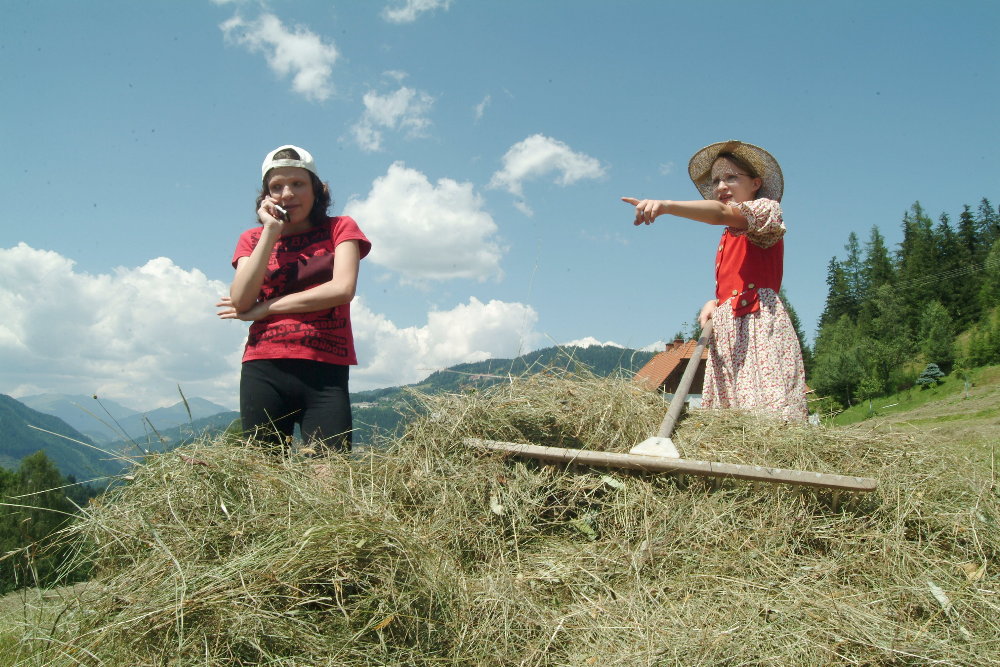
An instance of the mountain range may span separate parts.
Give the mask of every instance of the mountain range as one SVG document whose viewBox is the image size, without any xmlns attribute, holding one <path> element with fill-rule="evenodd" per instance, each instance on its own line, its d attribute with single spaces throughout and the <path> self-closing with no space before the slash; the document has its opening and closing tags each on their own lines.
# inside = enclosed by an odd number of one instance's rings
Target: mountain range
<svg viewBox="0 0 1000 667">
<path fill-rule="evenodd" d="M 227 411 L 225 407 L 201 398 L 194 398 L 179 401 L 173 405 L 144 412 L 124 406 L 114 401 L 93 396 L 49 393 L 22 397 L 16 400 L 35 410 L 58 417 L 96 443 L 111 443 L 123 440 L 145 439 L 157 432 L 199 419 Z"/>
<path fill-rule="evenodd" d="M 15 399 L 0 393 L 0 467 L 15 469 L 24 457 L 43 449 L 63 475 L 72 476 L 81 481 L 105 479 L 118 474 L 132 461 L 151 451 L 169 450 L 196 436 L 222 432 L 239 419 L 238 413 L 201 398 L 189 398 L 171 406 L 143 413 L 110 400 L 85 395 L 41 394 Z M 550 347 L 510 359 L 496 359 L 460 364 L 435 372 L 419 383 L 351 393 L 356 431 L 354 441 L 358 445 L 370 444 L 375 431 L 394 433 L 406 419 L 400 410 L 409 389 L 431 394 L 461 391 L 470 388 L 481 389 L 515 376 L 557 368 L 575 371 L 585 369 L 601 377 L 619 373 L 632 375 L 656 353 L 612 346 L 594 346 L 586 347 Z"/>
</svg>

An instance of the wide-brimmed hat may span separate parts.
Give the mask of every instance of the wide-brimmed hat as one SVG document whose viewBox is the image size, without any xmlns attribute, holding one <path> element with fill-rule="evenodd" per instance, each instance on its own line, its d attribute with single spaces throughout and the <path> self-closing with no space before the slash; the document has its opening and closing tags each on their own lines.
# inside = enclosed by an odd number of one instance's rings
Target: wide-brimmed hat
<svg viewBox="0 0 1000 667">
<path fill-rule="evenodd" d="M 755 196 L 780 201 L 783 193 L 783 176 L 780 166 L 774 157 L 764 149 L 755 145 L 735 140 L 729 140 L 708 145 L 695 153 L 690 160 L 688 167 L 689 175 L 704 199 L 713 199 L 714 195 L 711 180 L 711 170 L 715 161 L 721 154 L 730 153 L 750 164 L 757 171 L 757 175 L 762 179 L 762 185 Z"/>
<path fill-rule="evenodd" d="M 305 169 L 309 171 L 318 177 L 315 162 L 312 155 L 304 149 L 293 145 L 285 145 L 277 148 L 268 153 L 262 164 L 262 180 L 266 178 L 268 172 L 272 169 L 280 167 L 297 167 Z M 277 159 L 273 158 L 276 154 L 285 149 L 290 149 L 295 151 L 299 155 L 299 159 L 281 158 Z"/>
</svg>

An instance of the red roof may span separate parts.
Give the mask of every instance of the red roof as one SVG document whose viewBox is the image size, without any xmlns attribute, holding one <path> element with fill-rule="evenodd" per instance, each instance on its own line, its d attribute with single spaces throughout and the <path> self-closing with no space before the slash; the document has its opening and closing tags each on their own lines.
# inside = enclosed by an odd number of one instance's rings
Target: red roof
<svg viewBox="0 0 1000 667">
<path fill-rule="evenodd" d="M 633 382 L 651 391 L 662 391 L 666 393 L 674 393 L 697 344 L 696 340 L 684 341 L 679 339 L 667 344 L 666 350 L 657 354 L 633 376 Z M 704 362 L 708 355 L 707 346 L 702 352 L 701 361 L 688 393 L 701 394 L 704 380 Z"/>
</svg>

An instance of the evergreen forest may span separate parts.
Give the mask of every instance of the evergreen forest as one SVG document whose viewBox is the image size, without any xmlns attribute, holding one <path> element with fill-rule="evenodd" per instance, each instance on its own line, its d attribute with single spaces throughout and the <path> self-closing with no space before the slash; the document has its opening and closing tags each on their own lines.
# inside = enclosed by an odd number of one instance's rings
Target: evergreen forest
<svg viewBox="0 0 1000 667">
<path fill-rule="evenodd" d="M 0 595 L 24 586 L 46 586 L 56 581 L 66 560 L 66 545 L 57 545 L 48 539 L 72 521 L 80 507 L 99 494 L 100 490 L 85 484 L 80 484 L 71 476 L 64 477 L 50 458 L 41 450 L 22 459 L 16 471 L 0 468 L 0 565 Z M 86 573 L 60 573 L 66 577 L 60 581 L 72 580 Z"/>
<path fill-rule="evenodd" d="M 983 365 L 1000 363 L 1000 214 L 985 197 L 975 210 L 966 204 L 956 221 L 944 212 L 934 221 L 917 201 L 902 217 L 902 240 L 896 249 L 890 249 L 878 227 L 874 225 L 864 242 L 853 232 L 848 236 L 843 258 L 832 257 L 827 267 L 827 296 L 812 350 L 806 350 L 807 383 L 826 404 L 820 412 L 834 411 L 864 400 L 931 383 L 938 370 L 941 374 L 959 373 Z"/>
</svg>

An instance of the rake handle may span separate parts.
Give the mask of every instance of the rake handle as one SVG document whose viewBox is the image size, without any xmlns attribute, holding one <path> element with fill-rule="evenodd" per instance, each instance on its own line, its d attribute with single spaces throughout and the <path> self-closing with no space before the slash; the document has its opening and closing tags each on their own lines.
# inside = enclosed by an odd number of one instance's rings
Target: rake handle
<svg viewBox="0 0 1000 667">
<path fill-rule="evenodd" d="M 661 424 L 656 437 L 669 438 L 675 426 L 697 371 L 704 349 L 713 333 L 713 320 L 709 319 L 702 331 L 694 351 L 691 356 L 672 399 L 666 415 Z"/>
</svg>

